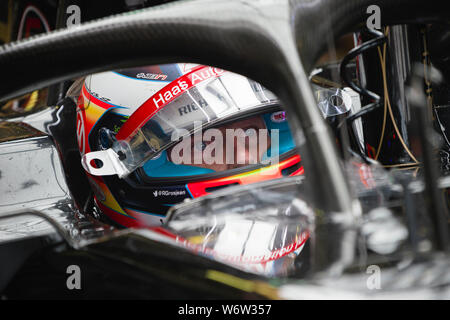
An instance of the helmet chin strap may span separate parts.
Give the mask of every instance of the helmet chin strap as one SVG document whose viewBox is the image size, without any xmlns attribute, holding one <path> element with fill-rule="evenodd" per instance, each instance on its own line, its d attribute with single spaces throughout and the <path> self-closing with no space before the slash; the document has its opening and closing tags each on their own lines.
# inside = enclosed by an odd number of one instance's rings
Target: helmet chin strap
<svg viewBox="0 0 450 320">
<path fill-rule="evenodd" d="M 111 148 L 101 151 L 95 151 L 87 153 L 82 157 L 82 167 L 89 173 L 96 176 L 103 176 L 116 174 L 121 178 L 125 177 L 152 157 L 160 146 L 158 141 L 152 139 L 148 140 L 140 130 L 157 112 L 190 89 L 207 80 L 219 77 L 227 71 L 221 69 L 205 66 L 198 66 L 186 74 L 180 77 L 163 88 L 148 99 L 137 109 L 121 127 L 116 136 L 116 141 Z M 133 152 L 133 148 L 146 150 L 145 154 Z"/>
</svg>

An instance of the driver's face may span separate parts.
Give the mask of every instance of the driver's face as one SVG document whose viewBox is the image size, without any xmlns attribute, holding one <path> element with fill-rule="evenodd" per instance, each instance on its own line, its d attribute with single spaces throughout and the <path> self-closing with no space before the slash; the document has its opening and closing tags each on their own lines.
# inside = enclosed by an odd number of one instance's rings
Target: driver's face
<svg viewBox="0 0 450 320">
<path fill-rule="evenodd" d="M 240 167 L 245 165 L 259 163 L 263 156 L 270 146 L 270 137 L 268 133 L 260 135 L 260 130 L 267 128 L 262 116 L 256 116 L 231 123 L 215 128 L 220 131 L 223 138 L 223 143 L 215 143 L 215 147 L 221 147 L 221 151 L 216 148 L 212 148 L 210 152 L 205 152 L 208 145 L 216 141 L 213 137 L 210 141 L 206 141 L 202 135 L 195 135 L 191 137 L 191 142 L 190 146 L 191 156 L 189 159 L 194 159 L 194 153 L 202 153 L 201 163 L 196 163 L 192 160 L 191 163 L 182 162 L 181 164 L 210 169 L 219 172 Z M 169 160 L 171 160 L 171 152 L 175 146 L 168 150 Z M 251 143 L 256 144 L 257 148 L 251 148 Z M 232 151 L 232 154 L 227 155 L 227 151 Z M 236 133 L 232 138 L 230 133 Z M 231 138 L 226 139 L 228 133 Z M 259 140 L 264 139 L 264 141 Z"/>
</svg>

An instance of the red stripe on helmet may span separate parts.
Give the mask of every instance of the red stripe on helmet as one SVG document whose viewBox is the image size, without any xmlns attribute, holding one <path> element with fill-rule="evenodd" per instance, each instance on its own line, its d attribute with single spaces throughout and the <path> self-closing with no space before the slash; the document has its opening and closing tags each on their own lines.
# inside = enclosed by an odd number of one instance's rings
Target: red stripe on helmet
<svg viewBox="0 0 450 320">
<path fill-rule="evenodd" d="M 221 76 L 225 71 L 221 69 L 212 67 L 200 66 L 188 73 L 171 82 L 148 99 L 137 109 L 123 125 L 118 132 L 116 136 L 117 140 L 125 140 L 134 134 L 138 130 L 159 110 L 183 94 L 183 93 L 202 82 L 209 79 Z"/>
</svg>

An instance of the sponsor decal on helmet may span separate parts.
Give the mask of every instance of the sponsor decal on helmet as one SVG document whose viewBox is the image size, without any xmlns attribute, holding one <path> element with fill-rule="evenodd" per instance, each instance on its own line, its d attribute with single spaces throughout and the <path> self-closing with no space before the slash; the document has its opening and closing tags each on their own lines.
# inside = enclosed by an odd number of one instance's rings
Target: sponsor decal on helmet
<svg viewBox="0 0 450 320">
<path fill-rule="evenodd" d="M 273 113 L 271 116 L 271 121 L 277 123 L 285 122 L 286 120 L 286 113 L 284 111 L 280 111 L 280 112 Z"/>
<path fill-rule="evenodd" d="M 207 102 L 205 100 L 201 99 L 198 101 L 198 105 L 197 103 L 188 104 L 179 108 L 178 109 L 179 115 L 182 116 L 183 116 L 192 112 L 199 110 L 200 108 L 204 108 L 208 106 Z"/>
<path fill-rule="evenodd" d="M 90 91 L 90 94 L 96 98 L 102 101 L 109 102 L 111 101 L 111 99 L 100 95 L 101 94 L 95 93 L 97 92 Z"/>
<path fill-rule="evenodd" d="M 136 76 L 136 78 L 140 79 L 155 80 L 166 80 L 168 76 L 164 74 L 145 73 L 144 73 L 138 73 Z"/>
<path fill-rule="evenodd" d="M 157 190 L 153 191 L 153 196 L 156 197 L 154 198 L 163 196 L 166 197 L 181 196 L 185 196 L 186 194 L 186 190 L 180 189 L 178 190 L 173 190 L 175 191 L 167 190 Z"/>
</svg>

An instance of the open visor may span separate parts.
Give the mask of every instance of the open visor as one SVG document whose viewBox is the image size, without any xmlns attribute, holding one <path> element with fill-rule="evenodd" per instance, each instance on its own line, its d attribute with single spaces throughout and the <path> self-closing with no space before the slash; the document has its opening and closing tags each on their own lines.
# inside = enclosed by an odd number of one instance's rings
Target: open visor
<svg viewBox="0 0 450 320">
<path fill-rule="evenodd" d="M 82 161 L 83 167 L 91 174 L 100 176 L 117 174 L 121 178 L 126 176 L 149 160 L 157 156 L 163 151 L 175 145 L 182 139 L 208 128 L 243 117 L 248 117 L 253 113 L 258 114 L 279 103 L 274 94 L 255 82 L 245 77 L 216 68 L 200 66 L 189 73 L 172 82 L 155 94 L 139 107 L 124 124 L 117 134 L 110 148 L 106 150 L 91 152 L 84 155 Z M 285 121 L 285 114 L 281 112 L 275 115 L 279 121 Z"/>
</svg>

